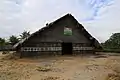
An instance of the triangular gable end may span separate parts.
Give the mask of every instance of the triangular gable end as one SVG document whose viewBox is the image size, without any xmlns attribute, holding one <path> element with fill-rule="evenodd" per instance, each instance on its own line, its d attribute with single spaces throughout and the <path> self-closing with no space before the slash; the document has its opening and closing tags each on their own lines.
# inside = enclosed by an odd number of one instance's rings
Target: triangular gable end
<svg viewBox="0 0 120 80">
<path fill-rule="evenodd" d="M 51 26 L 57 23 L 66 18 L 70 18 L 71 19 L 78 24 L 79 27 L 78 28 L 82 30 L 82 32 L 85 36 L 85 37 L 91 41 L 96 48 L 100 48 L 101 47 L 98 41 L 88 33 L 84 27 L 70 14 L 68 14 L 64 16 L 49 24 L 48 24 L 44 27 L 32 34 L 27 38 L 21 41 L 15 45 L 14 44 L 14 48 L 16 48 L 21 45 L 28 40 L 34 36 L 38 33 L 40 34 L 40 33 L 45 31 L 53 27 Z"/>
</svg>

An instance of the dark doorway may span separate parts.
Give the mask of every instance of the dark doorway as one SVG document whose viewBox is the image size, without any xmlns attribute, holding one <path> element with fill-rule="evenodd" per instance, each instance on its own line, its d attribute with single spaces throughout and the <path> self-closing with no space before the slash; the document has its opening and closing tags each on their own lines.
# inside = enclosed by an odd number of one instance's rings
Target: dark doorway
<svg viewBox="0 0 120 80">
<path fill-rule="evenodd" d="M 68 55 L 72 54 L 72 43 L 62 43 L 62 55 Z"/>
</svg>

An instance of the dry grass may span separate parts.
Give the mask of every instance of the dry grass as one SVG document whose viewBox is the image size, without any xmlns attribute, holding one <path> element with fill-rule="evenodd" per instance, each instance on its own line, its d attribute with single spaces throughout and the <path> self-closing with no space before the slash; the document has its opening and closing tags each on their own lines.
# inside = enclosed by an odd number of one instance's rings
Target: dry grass
<svg viewBox="0 0 120 80">
<path fill-rule="evenodd" d="M 48 77 L 47 77 L 43 79 L 40 80 L 56 80 L 60 78 L 61 77 L 54 77 L 50 76 Z"/>
<path fill-rule="evenodd" d="M 61 56 L 59 57 L 40 57 L 39 59 L 27 58 L 26 60 L 26 58 L 14 60 L 1 60 L 0 58 L 0 80 L 120 80 L 120 57 L 118 56 L 98 57 L 100 58 L 92 56 L 83 57 L 77 56 Z M 13 56 L 9 54 L 5 54 L 0 56 L 1 58 L 5 57 L 11 59 L 12 57 Z"/>
<path fill-rule="evenodd" d="M 38 66 L 36 70 L 39 71 L 43 72 L 47 72 L 53 70 L 49 67 L 42 67 Z"/>
<path fill-rule="evenodd" d="M 20 80 L 18 78 L 24 75 L 14 72 L 5 71 L 3 72 L 4 71 L 0 72 L 0 80 Z M 19 77 L 16 77 L 17 76 Z"/>
<path fill-rule="evenodd" d="M 15 55 L 15 52 L 9 51 L 2 51 L 4 52 L 0 52 L 0 59 L 5 60 L 7 60 L 16 59 L 14 60 L 18 59 L 18 56 Z"/>
<path fill-rule="evenodd" d="M 120 74 L 116 74 L 115 73 L 111 74 L 108 74 L 107 78 L 105 79 L 108 80 L 120 80 Z"/>
<path fill-rule="evenodd" d="M 115 66 L 113 70 L 115 72 L 113 73 L 108 74 L 107 78 L 105 79 L 108 80 L 120 80 L 120 65 L 116 65 L 118 66 Z"/>
</svg>

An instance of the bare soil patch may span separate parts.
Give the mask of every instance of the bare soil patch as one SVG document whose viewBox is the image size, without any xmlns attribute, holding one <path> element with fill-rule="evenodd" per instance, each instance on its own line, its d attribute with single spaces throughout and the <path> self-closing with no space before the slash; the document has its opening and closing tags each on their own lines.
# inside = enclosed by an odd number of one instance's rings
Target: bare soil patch
<svg viewBox="0 0 120 80">
<path fill-rule="evenodd" d="M 94 55 L 84 56 L 85 57 L 81 56 L 53 56 L 41 57 L 37 59 L 33 58 L 14 59 L 2 59 L 4 58 L 6 54 L 4 55 L 0 54 L 0 80 L 120 80 L 120 79 L 117 79 L 113 78 L 113 76 L 118 78 L 120 72 L 117 72 L 120 66 L 120 56 L 108 55 L 107 56 L 105 52 L 105 54 L 93 56 Z"/>
</svg>

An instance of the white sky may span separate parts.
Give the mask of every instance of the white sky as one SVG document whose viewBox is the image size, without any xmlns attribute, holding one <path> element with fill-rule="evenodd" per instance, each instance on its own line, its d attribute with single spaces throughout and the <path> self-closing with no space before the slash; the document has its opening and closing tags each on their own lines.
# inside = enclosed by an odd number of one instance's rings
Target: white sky
<svg viewBox="0 0 120 80">
<path fill-rule="evenodd" d="M 39 29 L 43 27 L 47 23 L 49 23 L 55 20 L 68 13 L 71 13 L 87 30 L 91 35 L 101 42 L 103 42 L 109 38 L 112 34 L 112 33 L 119 32 L 120 32 L 120 24 L 119 26 L 120 20 L 120 0 L 48 0 L 50 1 L 46 0 L 0 0 L 0 37 L 8 37 L 12 35 L 17 35 L 17 36 L 25 30 L 29 31 L 34 32 Z M 111 3 L 106 6 L 102 3 Z M 96 1 L 96 5 L 92 3 Z M 102 8 L 99 6 L 103 5 L 103 7 Z"/>
</svg>

